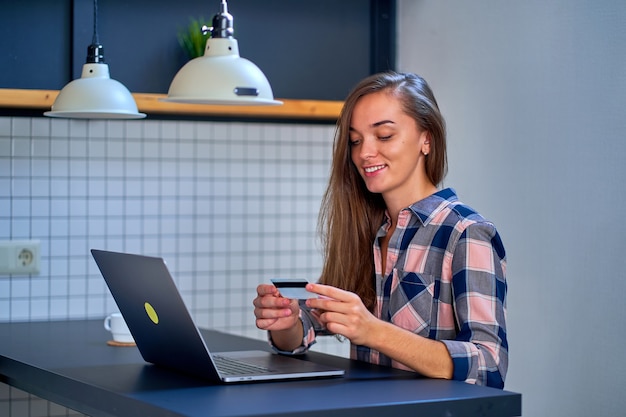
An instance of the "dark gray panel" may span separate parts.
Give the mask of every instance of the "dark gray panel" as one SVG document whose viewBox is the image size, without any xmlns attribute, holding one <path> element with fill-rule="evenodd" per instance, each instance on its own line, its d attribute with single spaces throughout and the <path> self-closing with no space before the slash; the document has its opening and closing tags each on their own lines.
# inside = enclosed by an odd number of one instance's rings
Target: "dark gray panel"
<svg viewBox="0 0 626 417">
<path fill-rule="evenodd" d="M 235 36 L 239 43 L 240 55 L 258 65 L 268 77 L 277 98 L 342 100 L 357 81 L 372 72 L 375 65 L 371 50 L 376 49 L 381 54 L 380 40 L 390 39 L 388 33 L 381 37 L 372 29 L 379 26 L 373 18 L 377 4 L 387 4 L 392 0 L 231 0 L 228 4 L 230 13 L 234 16 Z M 0 0 L 2 5 L 0 15 L 1 87 L 59 89 L 72 79 L 79 77 L 93 36 L 93 0 L 24 0 L 18 1 Z M 219 10 L 220 0 L 98 0 L 98 25 L 99 41 L 104 47 L 105 62 L 109 64 L 111 77 L 123 83 L 133 92 L 166 93 L 173 77 L 187 59 L 177 40 L 177 32 L 187 25 L 191 17 L 211 19 Z"/>
<path fill-rule="evenodd" d="M 70 74 L 70 52 L 68 47 L 71 35 L 70 27 L 71 17 L 70 0 L 19 0 L 0 0 L 0 88 L 60 89 L 66 84 Z"/>
<path fill-rule="evenodd" d="M 234 18 L 235 38 L 239 41 L 240 55 L 258 65 L 269 79 L 276 97 L 342 100 L 355 82 L 370 72 L 370 0 L 364 0 L 263 0 L 237 0 L 228 2 L 230 12 Z M 191 0 L 180 2 L 174 8 L 171 0 L 152 0 L 147 8 L 145 2 L 134 0 L 108 0 L 99 2 L 100 40 L 105 48 L 105 55 L 113 77 L 124 83 L 132 91 L 166 93 L 172 78 L 185 62 L 186 58 L 176 39 L 177 31 L 188 24 L 190 17 L 203 17 L 209 20 L 219 11 L 219 1 Z M 78 55 L 80 66 L 85 58 Z"/>
</svg>

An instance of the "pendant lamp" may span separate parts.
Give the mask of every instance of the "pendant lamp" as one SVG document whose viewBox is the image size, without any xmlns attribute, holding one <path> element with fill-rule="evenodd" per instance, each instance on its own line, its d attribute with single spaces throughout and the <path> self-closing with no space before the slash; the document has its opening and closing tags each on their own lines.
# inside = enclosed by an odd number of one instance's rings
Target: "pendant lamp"
<svg viewBox="0 0 626 417">
<path fill-rule="evenodd" d="M 45 116 L 63 118 L 94 119 L 139 119 L 147 116 L 143 113 L 139 113 L 133 97 L 129 91 L 122 83 L 110 78 L 108 65 L 104 63 L 103 46 L 99 44 L 97 26 L 97 0 L 94 0 L 94 30 L 92 44 L 88 46 L 88 50 L 86 62 L 82 68 L 81 78 L 71 81 L 60 91 L 50 111 L 44 113 Z"/>
<path fill-rule="evenodd" d="M 175 76 L 170 86 L 167 98 L 160 99 L 163 101 L 185 103 L 227 105 L 279 105 L 283 103 L 274 99 L 271 87 L 263 72 L 252 62 L 239 56 L 238 43 L 233 36 L 233 16 L 228 11 L 226 0 L 221 0 L 220 12 L 213 17 L 212 28 L 202 27 L 203 33 L 212 33 L 206 43 L 204 55 L 191 60 L 183 66 Z"/>
</svg>

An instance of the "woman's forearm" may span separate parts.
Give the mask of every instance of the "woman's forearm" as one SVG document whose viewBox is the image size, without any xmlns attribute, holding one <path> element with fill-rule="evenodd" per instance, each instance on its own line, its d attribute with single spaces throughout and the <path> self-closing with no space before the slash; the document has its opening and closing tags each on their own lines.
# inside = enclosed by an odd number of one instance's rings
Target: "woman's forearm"
<svg viewBox="0 0 626 417">
<path fill-rule="evenodd" d="M 444 343 L 417 335 L 388 322 L 379 321 L 377 325 L 377 331 L 373 332 L 368 344 L 371 348 L 376 350 L 390 358 L 427 377 L 436 378 L 451 379 L 454 371 L 452 359 Z"/>
<path fill-rule="evenodd" d="M 301 320 L 297 320 L 295 325 L 288 329 L 282 330 L 278 330 L 270 331 L 271 338 L 273 343 L 276 348 L 283 351 L 292 351 L 301 346 L 303 339 L 303 325 Z"/>
</svg>

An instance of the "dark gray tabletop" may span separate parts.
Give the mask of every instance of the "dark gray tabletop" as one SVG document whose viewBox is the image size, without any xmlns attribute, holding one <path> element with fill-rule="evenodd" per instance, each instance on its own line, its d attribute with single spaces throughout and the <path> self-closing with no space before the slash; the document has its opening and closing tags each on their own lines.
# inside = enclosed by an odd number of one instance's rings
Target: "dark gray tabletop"
<svg viewBox="0 0 626 417">
<path fill-rule="evenodd" d="M 101 320 L 12 323 L 0 323 L 0 381 L 94 417 L 131 417 L 142 416 L 161 417 L 184 416 L 190 417 L 211 416 L 352 416 L 410 415 L 445 416 L 521 416 L 521 394 L 457 382 L 419 378 L 414 374 L 317 353 L 307 353 L 307 359 L 342 367 L 348 371 L 343 378 L 224 385 L 193 378 L 145 363 L 136 348 L 107 346 L 109 335 L 103 328 Z M 203 334 L 210 349 L 217 351 L 258 349 L 269 350 L 266 342 L 203 329 Z"/>
</svg>

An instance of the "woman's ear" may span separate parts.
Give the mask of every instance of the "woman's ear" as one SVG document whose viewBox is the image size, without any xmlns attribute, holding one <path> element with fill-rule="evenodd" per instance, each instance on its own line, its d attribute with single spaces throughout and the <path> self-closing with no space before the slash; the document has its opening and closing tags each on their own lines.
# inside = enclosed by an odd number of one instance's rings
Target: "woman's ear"
<svg viewBox="0 0 626 417">
<path fill-rule="evenodd" d="M 423 133 L 422 131 L 423 138 L 421 148 L 422 153 L 426 156 L 430 153 L 430 135 L 428 131 L 424 131 Z"/>
</svg>

